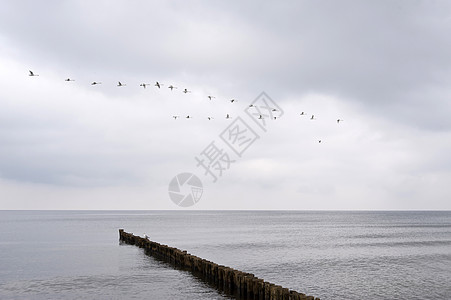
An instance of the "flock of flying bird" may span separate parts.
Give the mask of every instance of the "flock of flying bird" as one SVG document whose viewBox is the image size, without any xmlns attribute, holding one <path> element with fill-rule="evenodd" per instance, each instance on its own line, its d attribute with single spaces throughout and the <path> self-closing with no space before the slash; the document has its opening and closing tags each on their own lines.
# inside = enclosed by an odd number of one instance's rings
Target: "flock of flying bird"
<svg viewBox="0 0 451 300">
<path fill-rule="evenodd" d="M 154 85 L 156 87 L 160 89 L 163 85 L 163 84 L 157 81 Z M 145 89 L 146 87 L 152 85 L 148 83 L 141 83 L 139 86 L 143 87 Z M 40 75 L 34 73 L 33 71 L 29 70 L 29 76 L 38 76 Z M 172 90 L 177 89 L 177 87 L 169 84 L 168 88 L 172 91 Z M 117 87 L 123 87 L 127 85 L 118 81 Z M 184 93 L 190 93 L 192 92 L 185 88 L 181 91 Z M 98 85 L 103 83 L 94 81 L 90 84 L 93 85 Z M 210 100 L 217 98 L 213 96 L 209 95 L 206 97 Z M 74 81 L 76 80 L 70 78 L 66 78 L 65 81 L 70 82 L 70 81 Z M 231 114 L 226 114 L 225 118 L 228 119 L 233 118 L 229 115 Z M 175 115 L 171 116 L 176 120 L 181 116 Z M 315 115 L 311 115 L 310 120 L 316 120 Z M 189 119 L 190 119 L 194 118 L 190 115 L 188 115 L 184 118 Z M 266 118 L 263 115 L 259 115 L 258 119 L 262 119 Z M 337 124 L 338 124 L 343 121 L 342 119 L 338 119 L 336 120 Z M 301 112 L 299 116 L 306 116 L 305 112 Z M 232 99 L 231 98 L 230 102 L 233 103 L 237 101 L 238 100 Z M 212 120 L 214 118 L 209 116 L 207 118 L 208 120 Z M 278 110 L 274 108 L 273 107 L 272 111 L 275 112 Z M 249 107 L 254 107 L 254 105 L 250 103 Z M 317 140 L 320 144 L 323 140 Z M 275 116 L 272 118 L 277 119 Z"/>
</svg>

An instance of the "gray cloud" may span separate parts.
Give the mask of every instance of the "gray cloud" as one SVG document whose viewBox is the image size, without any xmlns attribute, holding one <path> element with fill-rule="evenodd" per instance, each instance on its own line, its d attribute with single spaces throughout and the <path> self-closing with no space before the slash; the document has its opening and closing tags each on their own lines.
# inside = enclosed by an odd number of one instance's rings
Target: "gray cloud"
<svg viewBox="0 0 451 300">
<path fill-rule="evenodd" d="M 449 177 L 450 92 L 449 83 L 451 76 L 450 3 L 441 1 L 286 1 L 282 3 L 257 1 L 235 2 L 211 1 L 111 1 L 87 3 L 76 1 L 14 1 L 3 4 L 0 14 L 0 65 L 0 80 L 5 84 L 0 101 L 0 177 L 33 190 L 33 184 L 78 188 L 105 188 L 99 194 L 106 199 L 114 186 L 145 185 L 156 191 L 155 198 L 166 197 L 164 184 L 179 170 L 196 169 L 194 157 L 229 124 L 224 117 L 228 112 L 235 118 L 264 89 L 285 111 L 285 115 L 252 148 L 230 173 L 233 177 L 213 186 L 220 198 L 243 188 L 249 198 L 260 193 L 258 188 L 275 191 L 281 188 L 286 199 L 282 207 L 407 208 L 408 204 L 404 197 L 417 197 L 416 207 L 428 208 L 427 201 L 420 199 L 429 192 L 441 199 L 435 207 L 450 207 L 442 202 L 450 194 L 443 180 Z M 371 199 L 386 197 L 394 200 L 379 205 L 355 200 L 360 197 Z M 300 110 L 317 116 L 317 120 L 312 122 L 299 116 Z M 299 195 L 308 198 L 306 206 L 293 200 Z M 203 208 L 220 208 L 221 204 L 200 204 Z M 41 75 L 34 78 L 27 76 L 28 68 Z M 160 91 L 153 85 L 157 80 L 165 84 Z M 170 83 L 179 87 L 172 92 L 166 88 Z M 343 126 L 337 127 L 336 118 L 344 118 Z M 117 80 L 126 83 L 127 87 L 117 88 Z M 144 82 L 152 84 L 145 90 L 138 85 Z M 216 95 L 214 103 L 207 100 L 206 95 Z M 11 183 L 5 183 L 4 190 L 13 191 Z M 63 79 L 68 77 L 76 79 L 68 85 Z M 193 91 L 189 94 L 180 93 L 184 87 Z M 91 81 L 101 81 L 103 85 L 91 86 Z M 214 122 L 207 121 L 205 116 L 214 116 Z M 239 99 L 233 106 L 226 100 Z M 171 115 L 181 115 L 180 120 L 173 120 Z M 322 148 L 318 148 L 318 139 L 323 139 Z M 183 119 L 187 114 L 195 117 L 191 120 Z M 231 207 L 244 207 L 237 201 Z"/>
</svg>

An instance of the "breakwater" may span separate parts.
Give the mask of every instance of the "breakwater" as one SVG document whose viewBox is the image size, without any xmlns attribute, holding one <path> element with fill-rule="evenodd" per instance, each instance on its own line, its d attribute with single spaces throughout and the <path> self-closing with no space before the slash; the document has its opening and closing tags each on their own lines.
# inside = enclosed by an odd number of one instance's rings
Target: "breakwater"
<svg viewBox="0 0 451 300">
<path fill-rule="evenodd" d="M 297 292 L 265 281 L 256 277 L 252 274 L 226 267 L 198 257 L 176 248 L 161 244 L 126 232 L 122 229 L 119 229 L 119 238 L 121 242 L 143 248 L 146 254 L 169 263 L 178 268 L 189 271 L 206 281 L 225 293 L 233 296 L 238 299 L 247 300 L 320 300 L 320 299 Z"/>
</svg>

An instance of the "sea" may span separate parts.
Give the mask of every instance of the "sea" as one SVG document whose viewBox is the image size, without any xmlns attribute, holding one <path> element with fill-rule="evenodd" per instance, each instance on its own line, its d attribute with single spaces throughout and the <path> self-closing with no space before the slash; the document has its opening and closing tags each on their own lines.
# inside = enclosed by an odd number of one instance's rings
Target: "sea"
<svg viewBox="0 0 451 300">
<path fill-rule="evenodd" d="M 370 300 L 403 299 L 451 299 L 451 211 L 204 211 L 178 210 L 174 211 L 0 211 L 0 299 L 223 299 L 233 299 L 186 271 L 175 269 L 170 265 L 147 255 L 138 247 L 119 243 L 118 232 L 120 228 L 141 236 L 147 234 L 151 240 L 187 251 L 192 254 L 225 266 L 253 274 L 266 281 L 322 299 Z"/>
</svg>

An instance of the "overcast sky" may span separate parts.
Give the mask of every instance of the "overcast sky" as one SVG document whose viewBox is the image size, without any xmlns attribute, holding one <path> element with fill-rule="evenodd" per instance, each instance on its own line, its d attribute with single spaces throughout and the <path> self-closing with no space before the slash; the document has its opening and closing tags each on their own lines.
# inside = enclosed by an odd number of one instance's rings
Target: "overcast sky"
<svg viewBox="0 0 451 300">
<path fill-rule="evenodd" d="M 19 1 L 2 1 L 0 11 L 0 209 L 183 209 L 173 203 L 168 194 L 168 186 L 173 177 L 182 172 L 194 173 L 203 183 L 203 196 L 191 209 L 451 209 L 451 1 L 106 1 Z M 238 157 L 219 137 L 239 117 L 260 137 Z M 233 161 L 215 182 L 196 161 L 212 141 Z M 263 91 L 280 107 L 277 120 L 265 117 L 266 132 L 244 112 Z M 160 89 L 153 84 L 157 81 L 163 84 Z M 29 69 L 40 76 L 29 76 Z M 118 88 L 118 81 L 126 85 Z"/>
</svg>

